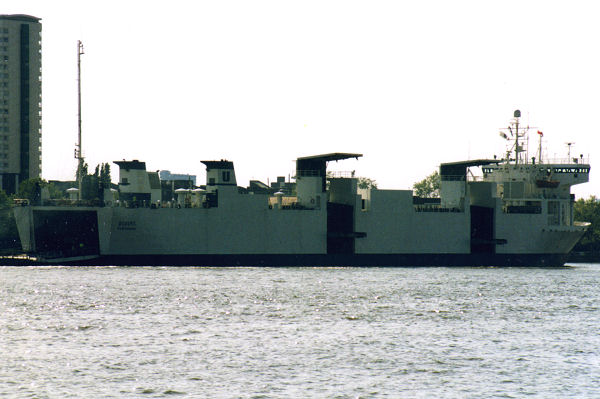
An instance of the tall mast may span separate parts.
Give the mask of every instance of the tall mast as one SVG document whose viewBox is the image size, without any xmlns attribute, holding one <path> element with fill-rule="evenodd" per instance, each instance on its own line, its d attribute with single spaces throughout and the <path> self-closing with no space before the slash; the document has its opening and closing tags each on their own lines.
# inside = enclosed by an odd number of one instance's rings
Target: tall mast
<svg viewBox="0 0 600 399">
<path fill-rule="evenodd" d="M 515 110 L 514 113 L 513 118 L 510 122 L 508 127 L 501 129 L 500 136 L 509 142 L 506 148 L 506 162 L 510 164 L 514 159 L 515 165 L 522 164 L 528 164 L 529 150 L 529 133 L 530 125 L 523 126 L 520 121 L 521 115 L 521 110 Z M 503 130 L 509 131 L 511 137 L 509 138 L 507 134 Z M 523 157 L 521 157 L 521 153 L 525 153 Z"/>
<path fill-rule="evenodd" d="M 82 153 L 82 131 L 81 127 L 82 123 L 81 116 L 81 55 L 84 54 L 83 43 L 78 39 L 77 46 L 77 65 L 78 75 L 77 79 L 78 89 L 78 141 L 76 147 L 75 154 L 75 158 L 78 159 L 77 175 L 78 185 L 78 199 L 82 200 L 82 185 L 83 173 L 84 159 Z"/>
</svg>

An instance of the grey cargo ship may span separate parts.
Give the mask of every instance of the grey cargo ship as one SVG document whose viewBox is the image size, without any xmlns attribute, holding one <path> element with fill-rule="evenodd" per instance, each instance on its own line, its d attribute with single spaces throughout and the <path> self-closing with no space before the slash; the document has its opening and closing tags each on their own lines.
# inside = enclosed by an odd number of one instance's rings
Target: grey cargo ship
<svg viewBox="0 0 600 399">
<path fill-rule="evenodd" d="M 482 159 L 440 164 L 439 172 L 441 177 L 440 199 L 414 197 L 412 190 L 387 190 L 359 187 L 353 175 L 338 176 L 327 173 L 327 162 L 362 157 L 353 153 L 334 153 L 297 158 L 295 192 L 288 196 L 282 192 L 271 194 L 245 193 L 238 189 L 233 161 L 202 161 L 206 168 L 206 189 L 178 190 L 176 203 L 169 204 L 159 201 L 151 175 L 141 161 L 119 161 L 119 182 L 118 199 L 99 206 L 84 206 L 80 203 L 30 205 L 25 203 L 14 209 L 23 250 L 41 264 L 244 266 L 562 266 L 589 224 L 575 221 L 573 215 L 574 196 L 570 191 L 570 186 L 588 181 L 590 165 L 582 156 L 559 161 L 543 159 L 541 140 L 537 157 L 530 157 L 527 147 L 527 129 L 520 127 L 520 112 L 516 112 L 504 136 L 508 141 L 504 159 Z"/>
</svg>

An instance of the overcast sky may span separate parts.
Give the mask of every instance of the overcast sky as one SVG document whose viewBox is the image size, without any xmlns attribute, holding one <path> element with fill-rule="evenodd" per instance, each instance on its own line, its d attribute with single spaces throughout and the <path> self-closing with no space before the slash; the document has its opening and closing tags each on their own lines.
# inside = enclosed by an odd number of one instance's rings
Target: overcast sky
<svg viewBox="0 0 600 399">
<path fill-rule="evenodd" d="M 43 177 L 47 179 L 71 179 L 75 172 L 74 146 L 77 139 L 77 101 L 76 72 L 77 40 L 83 40 L 83 151 L 91 170 L 99 163 L 135 159 L 146 161 L 148 169 L 195 174 L 203 184 L 206 176 L 201 160 L 227 159 L 234 161 L 239 184 L 293 173 L 296 157 L 332 152 L 353 152 L 365 154 L 360 160 L 329 164 L 333 170 L 356 170 L 357 174 L 375 179 L 381 188 L 407 189 L 446 162 L 503 155 L 504 143 L 497 132 L 508 124 L 515 108 L 522 111 L 524 123 L 534 127 L 531 138 L 537 140 L 537 130 L 543 130 L 547 155 L 567 158 L 567 142 L 575 142 L 570 153 L 592 158 L 591 182 L 573 189 L 579 196 L 600 195 L 593 162 L 600 148 L 600 45 L 599 3 L 592 1 L 281 1 L 67 1 L 2 0 L 1 14 L 23 13 L 43 18 Z M 119 168 L 112 163 L 114 181 Z"/>
</svg>

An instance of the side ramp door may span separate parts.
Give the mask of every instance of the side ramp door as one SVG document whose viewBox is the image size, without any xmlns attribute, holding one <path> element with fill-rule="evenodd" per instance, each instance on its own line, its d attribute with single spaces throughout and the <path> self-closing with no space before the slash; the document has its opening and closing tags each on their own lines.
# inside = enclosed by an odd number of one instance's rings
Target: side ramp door
<svg viewBox="0 0 600 399">
<path fill-rule="evenodd" d="M 91 255 L 95 255 L 99 254 L 99 240 L 97 214 L 96 210 L 79 210 L 75 211 L 67 210 L 34 210 L 33 214 L 35 245 L 36 252 L 47 256 L 60 257 L 69 257 Z"/>
<path fill-rule="evenodd" d="M 495 249 L 496 243 L 494 237 L 494 209 L 480 206 L 470 206 L 471 222 L 471 253 L 487 253 L 491 254 L 495 253 Z"/>
<path fill-rule="evenodd" d="M 353 254 L 355 250 L 354 240 L 356 235 L 354 232 L 354 206 L 335 203 L 327 203 L 327 254 Z"/>
</svg>

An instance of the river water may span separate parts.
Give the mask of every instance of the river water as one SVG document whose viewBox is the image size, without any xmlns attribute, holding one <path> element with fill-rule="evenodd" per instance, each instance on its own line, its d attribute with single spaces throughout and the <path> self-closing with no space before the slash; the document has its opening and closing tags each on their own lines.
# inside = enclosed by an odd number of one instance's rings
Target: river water
<svg viewBox="0 0 600 399">
<path fill-rule="evenodd" d="M 600 397 L 600 265 L 576 264 L 571 267 L 550 269 L 504 268 L 232 268 L 0 267 L 0 397 L 21 398 L 109 397 L 292 398 L 514 398 Z"/>
</svg>

